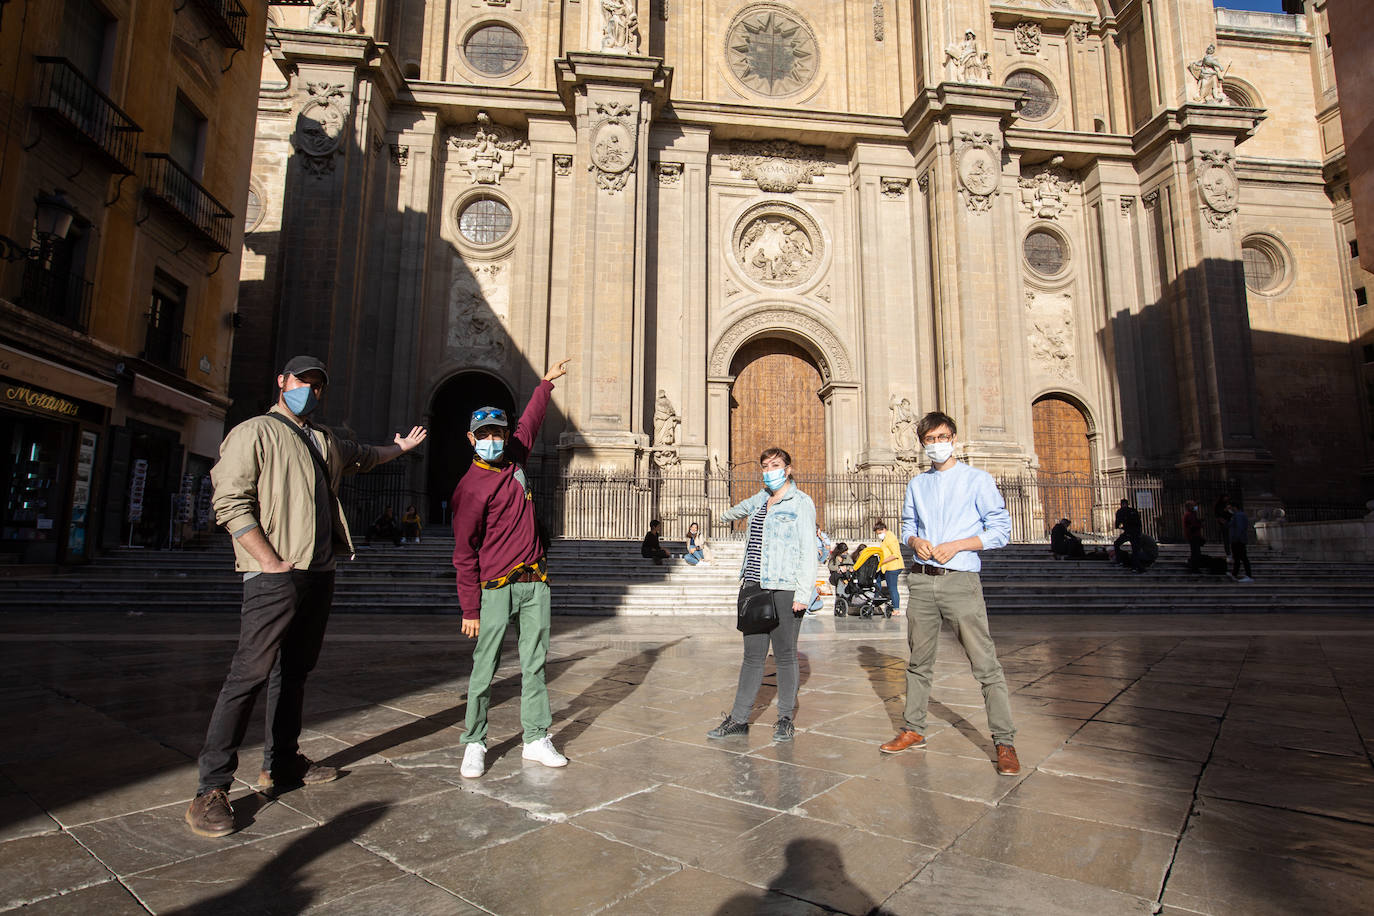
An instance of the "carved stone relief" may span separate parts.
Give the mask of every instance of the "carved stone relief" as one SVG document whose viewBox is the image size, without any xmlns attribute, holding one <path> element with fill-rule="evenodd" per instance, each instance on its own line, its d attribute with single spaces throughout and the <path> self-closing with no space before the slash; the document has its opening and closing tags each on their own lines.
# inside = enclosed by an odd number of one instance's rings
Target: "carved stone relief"
<svg viewBox="0 0 1374 916">
<path fill-rule="evenodd" d="M 404 145 L 390 144 L 391 158 L 394 164 L 399 167 L 403 168 L 409 164 L 410 149 L 408 145 Z"/>
<path fill-rule="evenodd" d="M 307 98 L 303 103 L 297 119 L 293 142 L 308 172 L 319 179 L 333 172 L 336 156 L 339 152 L 347 121 L 347 91 L 344 84 L 306 83 Z"/>
<path fill-rule="evenodd" d="M 681 418 L 663 388 L 658 390 L 655 404 L 654 429 L 651 445 L 653 462 L 660 467 L 671 467 L 680 464 L 678 445 L 679 438 L 678 431 L 681 424 Z"/>
<path fill-rule="evenodd" d="M 633 104 L 617 102 L 593 103 L 593 121 L 590 131 L 590 160 L 588 170 L 594 173 L 599 188 L 614 193 L 620 191 L 634 172 L 637 153 L 638 119 Z"/>
<path fill-rule="evenodd" d="M 553 159 L 555 174 L 559 176 L 567 176 L 571 174 L 573 163 L 573 156 L 570 154 L 554 154 Z"/>
<path fill-rule="evenodd" d="M 660 186 L 673 186 L 679 184 L 683 171 L 683 163 L 669 161 L 665 162 L 661 161 L 654 164 Z"/>
<path fill-rule="evenodd" d="M 1054 377 L 1064 379 L 1072 377 L 1075 373 L 1074 319 L 1071 294 L 1067 293 L 1045 293 L 1028 290 L 1026 294 L 1027 323 L 1029 331 L 1027 338 L 1032 361 L 1038 369 Z"/>
<path fill-rule="evenodd" d="M 963 131 L 959 134 L 957 171 L 966 205 L 973 212 L 985 212 L 991 209 L 993 196 L 999 185 L 1001 166 L 1001 139 L 992 133 Z"/>
<path fill-rule="evenodd" d="M 600 50 L 604 52 L 624 54 L 638 54 L 640 46 L 639 22 L 632 0 L 600 0 L 599 4 L 602 14 L 603 23 Z"/>
<path fill-rule="evenodd" d="M 874 0 L 873 7 L 873 28 L 875 41 L 881 42 L 885 40 L 885 12 L 883 4 L 883 0 Z"/>
<path fill-rule="evenodd" d="M 326 31 L 344 33 L 353 33 L 359 31 L 356 0 L 311 0 L 312 9 L 308 23 L 308 28 L 313 31 Z"/>
<path fill-rule="evenodd" d="M 924 173 L 917 178 L 917 182 L 918 188 L 922 195 L 926 195 L 929 193 L 930 177 L 930 173 Z"/>
<path fill-rule="evenodd" d="M 1067 209 L 1071 194 L 1077 194 L 1081 189 L 1081 183 L 1069 172 L 1062 167 L 1063 157 L 1056 156 L 1029 175 L 1023 175 L 1019 182 L 1022 204 L 1027 207 L 1034 218 L 1056 220 Z"/>
<path fill-rule="evenodd" d="M 899 462 L 913 464 L 918 462 L 920 454 L 919 438 L 917 432 L 918 421 L 907 398 L 900 398 L 895 393 L 890 395 L 889 408 L 892 414 L 891 434 L 894 453 Z"/>
<path fill-rule="evenodd" d="M 825 174 L 824 147 L 805 146 L 788 140 L 738 141 L 732 144 L 729 168 L 738 171 L 743 179 L 755 181 L 762 191 L 792 193 L 803 183 L 809 183 Z"/>
<path fill-rule="evenodd" d="M 1041 49 L 1042 33 L 1040 23 L 1032 21 L 1021 21 L 1014 27 L 1014 44 L 1020 52 L 1030 55 L 1038 55 Z"/>
<path fill-rule="evenodd" d="M 1081 43 L 1086 42 L 1090 34 L 1090 27 L 1089 23 L 1083 22 L 1075 22 L 1070 25 L 1070 33 L 1075 41 Z"/>
<path fill-rule="evenodd" d="M 741 270 L 748 278 L 763 286 L 780 289 L 794 288 L 803 284 L 813 276 L 820 265 L 824 242 L 819 226 L 803 209 L 789 204 L 772 202 L 751 207 L 741 218 L 734 231 L 732 248 Z"/>
<path fill-rule="evenodd" d="M 510 283 L 509 262 L 467 263 L 455 257 L 449 304 L 449 329 L 446 347 L 472 361 L 493 365 L 500 364 L 506 357 L 508 341 L 504 323 L 509 317 Z"/>
<path fill-rule="evenodd" d="M 486 112 L 479 112 L 477 122 L 459 127 L 449 136 L 449 144 L 457 155 L 458 163 L 470 176 L 473 182 L 479 184 L 500 184 L 501 178 L 515 165 L 515 151 L 525 149 L 528 145 L 525 137 L 512 129 L 499 125 L 493 124 Z"/>
<path fill-rule="evenodd" d="M 747 7 L 738 14 L 727 30 L 724 50 L 725 60 L 731 74 L 744 89 L 763 96 L 780 97 L 797 94 L 811 84 L 819 70 L 819 46 L 815 35 L 796 10 L 780 3 L 759 3 Z"/>
<path fill-rule="evenodd" d="M 1154 210 L 1158 204 L 1159 196 L 1159 191 L 1157 189 L 1147 193 L 1142 196 L 1142 202 L 1147 210 Z"/>
<path fill-rule="evenodd" d="M 1203 204 L 1203 214 L 1213 229 L 1229 229 L 1233 226 L 1239 203 L 1239 183 L 1234 171 L 1234 156 L 1231 152 L 1222 150 L 1201 150 L 1200 154 L 1201 162 L 1199 167 L 1198 182 Z"/>
<path fill-rule="evenodd" d="M 1120 201 L 1120 206 L 1122 217 L 1128 217 L 1132 214 L 1135 202 L 1135 197 L 1131 196 L 1123 196 Z"/>
<path fill-rule="evenodd" d="M 727 329 L 715 344 L 709 362 L 709 375 L 719 377 L 728 374 L 730 360 L 744 342 L 766 331 L 788 331 L 810 342 L 824 381 L 854 381 L 852 361 L 844 347 L 831 329 L 813 318 L 795 309 L 771 308 L 748 314 Z"/>
<path fill-rule="evenodd" d="M 992 72 L 988 52 L 979 49 L 975 32 L 971 29 L 964 32 L 964 40 L 960 43 L 948 45 L 945 51 L 945 62 L 950 66 L 950 77 L 952 81 L 966 83 L 987 84 L 992 82 Z"/>
<path fill-rule="evenodd" d="M 883 196 L 889 199 L 901 199 L 906 197 L 907 191 L 910 185 L 910 179 L 904 178 L 881 177 L 881 192 Z"/>
</svg>

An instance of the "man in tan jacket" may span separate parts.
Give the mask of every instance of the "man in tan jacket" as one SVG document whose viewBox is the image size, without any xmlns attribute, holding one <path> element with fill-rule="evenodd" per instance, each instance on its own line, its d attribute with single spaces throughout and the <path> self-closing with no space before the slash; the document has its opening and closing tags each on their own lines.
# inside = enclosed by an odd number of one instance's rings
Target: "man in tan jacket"
<svg viewBox="0 0 1374 916">
<path fill-rule="evenodd" d="M 299 356 L 290 360 L 277 378 L 278 402 L 265 414 L 240 423 L 227 435 L 212 474 L 216 520 L 233 535 L 237 570 L 244 575 L 244 591 L 239 642 L 211 718 L 199 760 L 199 788 L 184 817 L 195 833 L 212 837 L 226 836 L 236 830 L 228 793 L 237 765 L 237 756 L 259 691 L 268 684 L 267 715 L 268 724 L 259 789 L 276 790 L 337 779 L 337 769 L 316 764 L 299 752 L 305 679 L 318 659 L 331 606 L 336 555 L 353 555 L 351 536 L 337 495 L 342 474 L 365 472 L 420 445 L 428 432 L 418 425 L 388 446 L 364 446 L 338 437 L 330 429 L 307 420 L 329 384 L 325 365 L 315 357 Z"/>
</svg>

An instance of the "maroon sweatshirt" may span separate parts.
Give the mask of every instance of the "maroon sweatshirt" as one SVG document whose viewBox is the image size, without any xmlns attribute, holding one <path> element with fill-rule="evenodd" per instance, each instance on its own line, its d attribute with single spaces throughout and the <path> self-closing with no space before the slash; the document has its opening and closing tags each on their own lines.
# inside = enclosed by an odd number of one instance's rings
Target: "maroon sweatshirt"
<svg viewBox="0 0 1374 916">
<path fill-rule="evenodd" d="M 513 436 L 508 436 L 502 463 L 492 466 L 477 458 L 458 483 L 452 495 L 454 546 L 453 563 L 457 573 L 457 594 L 464 620 L 479 620 L 482 582 L 500 578 L 521 564 L 532 564 L 544 555 L 537 531 L 532 493 L 528 488 L 523 471 L 536 435 L 543 422 L 554 384 L 545 380 L 540 382 L 523 412 Z"/>
</svg>

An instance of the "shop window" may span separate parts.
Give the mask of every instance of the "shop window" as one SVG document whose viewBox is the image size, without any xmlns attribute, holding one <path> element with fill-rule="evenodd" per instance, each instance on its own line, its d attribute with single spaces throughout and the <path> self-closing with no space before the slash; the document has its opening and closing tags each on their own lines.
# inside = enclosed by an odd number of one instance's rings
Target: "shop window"
<svg viewBox="0 0 1374 916">
<path fill-rule="evenodd" d="M 5 449 L 0 461 L 0 479 L 5 482 L 4 510 L 0 522 L 0 552 L 17 557 L 21 563 L 56 563 L 62 520 L 65 475 L 63 471 L 64 439 L 68 425 L 42 419 L 0 414 L 0 444 Z"/>
<path fill-rule="evenodd" d="M 143 358 L 162 367 L 178 372 L 185 372 L 185 345 L 186 335 L 182 333 L 186 307 L 187 288 L 162 272 L 156 272 L 147 318 L 147 328 Z"/>
</svg>

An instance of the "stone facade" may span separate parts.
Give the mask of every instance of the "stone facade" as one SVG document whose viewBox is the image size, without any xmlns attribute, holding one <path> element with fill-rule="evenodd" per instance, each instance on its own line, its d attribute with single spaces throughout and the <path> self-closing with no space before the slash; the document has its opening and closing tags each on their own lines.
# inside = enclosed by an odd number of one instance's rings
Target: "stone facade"
<svg viewBox="0 0 1374 916">
<path fill-rule="evenodd" d="M 958 417 L 967 456 L 995 472 L 1042 468 L 1032 422 L 1036 401 L 1062 400 L 1082 414 L 1091 471 L 1143 468 L 1212 471 L 1288 501 L 1359 502 L 1371 438 L 1359 380 L 1355 301 L 1337 187 L 1323 171 L 1334 110 L 1325 91 L 1320 3 L 1302 16 L 1227 13 L 1206 0 L 1025 0 L 1006 2 L 708 0 L 695 4 L 621 0 L 376 0 L 339 19 L 305 9 L 273 8 L 252 180 L 266 207 L 263 222 L 247 234 L 240 312 L 277 336 L 236 350 L 235 409 L 251 413 L 263 373 L 293 351 L 319 352 L 337 380 L 326 407 L 331 420 L 378 438 L 425 414 L 433 426 L 462 422 L 443 412 L 456 385 L 520 406 L 549 360 L 575 357 L 539 446 L 539 459 L 571 469 L 650 469 L 656 403 L 665 398 L 675 413 L 673 469 L 747 466 L 756 456 L 730 454 L 733 386 L 743 348 L 767 338 L 801 346 L 818 369 L 825 418 L 824 471 L 911 466 L 911 445 L 891 406 L 905 398 L 913 415 L 938 407 Z"/>
</svg>

